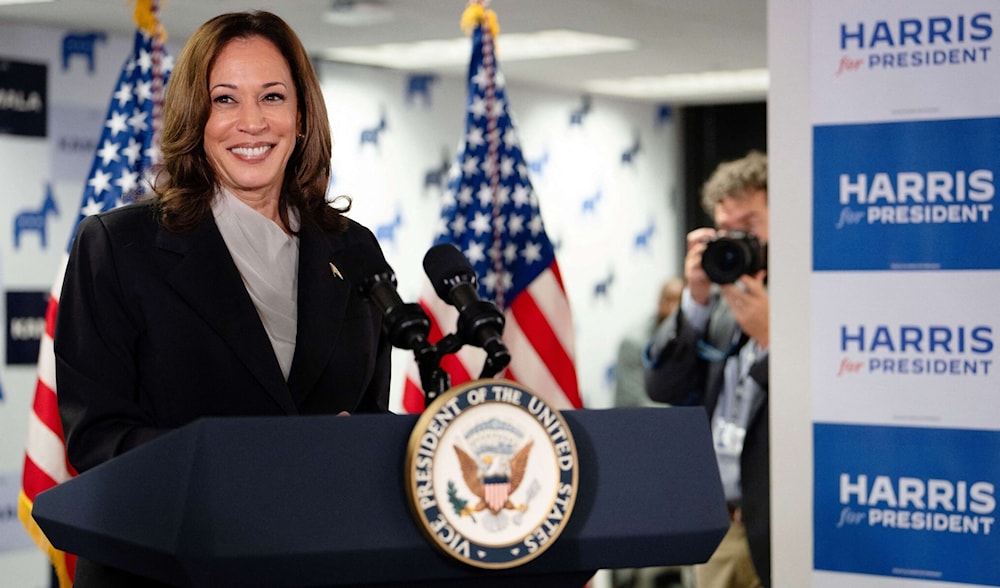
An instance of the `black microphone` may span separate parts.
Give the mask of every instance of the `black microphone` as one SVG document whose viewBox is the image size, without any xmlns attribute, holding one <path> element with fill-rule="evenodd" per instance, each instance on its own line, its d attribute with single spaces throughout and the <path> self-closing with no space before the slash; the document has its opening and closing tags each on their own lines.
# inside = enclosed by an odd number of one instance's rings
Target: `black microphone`
<svg viewBox="0 0 1000 588">
<path fill-rule="evenodd" d="M 477 291 L 475 271 L 462 252 L 454 245 L 445 243 L 434 246 L 426 253 L 423 262 L 424 269 L 439 297 L 459 310 L 458 334 L 464 342 L 484 349 L 487 353 L 487 364 L 484 368 L 484 377 L 491 376 L 503 369 L 510 361 L 510 355 L 501 338 L 504 325 L 504 316 L 493 302 L 480 299 Z"/>
<path fill-rule="evenodd" d="M 414 350 L 430 345 L 427 341 L 431 326 L 429 318 L 418 303 L 403 303 L 397 292 L 397 282 L 394 273 L 385 261 L 373 259 L 370 255 L 352 255 L 348 252 L 340 260 L 348 279 L 355 284 L 360 295 L 370 301 L 382 315 L 383 328 L 389 337 L 390 343 L 397 348 Z"/>
</svg>

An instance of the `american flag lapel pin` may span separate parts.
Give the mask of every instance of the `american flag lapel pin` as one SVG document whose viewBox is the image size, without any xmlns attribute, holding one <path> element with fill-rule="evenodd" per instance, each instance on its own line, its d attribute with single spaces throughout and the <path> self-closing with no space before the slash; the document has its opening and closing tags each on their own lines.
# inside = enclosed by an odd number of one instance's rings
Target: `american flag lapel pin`
<svg viewBox="0 0 1000 588">
<path fill-rule="evenodd" d="M 331 262 L 329 264 L 332 274 L 336 277 L 340 279 L 344 279 L 341 273 L 337 267 Z"/>
</svg>

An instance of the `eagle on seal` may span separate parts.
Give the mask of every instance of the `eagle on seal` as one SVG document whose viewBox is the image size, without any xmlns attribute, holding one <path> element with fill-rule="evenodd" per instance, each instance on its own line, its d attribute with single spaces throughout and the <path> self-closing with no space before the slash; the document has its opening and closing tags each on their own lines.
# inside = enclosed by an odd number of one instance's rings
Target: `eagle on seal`
<svg viewBox="0 0 1000 588">
<path fill-rule="evenodd" d="M 509 499 L 510 494 L 516 491 L 523 480 L 529 453 L 534 441 L 530 441 L 510 459 L 488 455 L 482 458 L 482 466 L 470 455 L 457 446 L 454 446 L 459 460 L 464 481 L 471 492 L 481 500 L 473 507 L 462 507 L 461 515 L 469 515 L 487 509 L 495 515 L 504 509 L 524 511 L 528 505 L 515 505 Z"/>
</svg>

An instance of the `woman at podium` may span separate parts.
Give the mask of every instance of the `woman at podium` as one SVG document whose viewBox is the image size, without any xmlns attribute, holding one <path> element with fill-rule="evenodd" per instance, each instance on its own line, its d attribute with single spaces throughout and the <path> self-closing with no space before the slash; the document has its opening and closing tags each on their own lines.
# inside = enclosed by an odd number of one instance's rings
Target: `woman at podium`
<svg viewBox="0 0 1000 588">
<path fill-rule="evenodd" d="M 149 199 L 89 217 L 80 224 L 65 273 L 55 338 L 58 399 L 71 465 L 81 472 L 200 417 L 387 412 L 391 346 L 383 335 L 380 316 L 354 286 L 362 277 L 341 274 L 347 256 L 373 260 L 352 267 L 386 263 L 372 232 L 343 215 L 351 203 L 335 208 L 324 199 L 330 174 L 331 134 L 319 82 L 300 40 L 282 19 L 266 11 L 219 15 L 202 25 L 185 44 L 169 80 L 163 108 L 162 161 Z M 88 563 L 80 561 L 77 585 L 99 585 L 86 579 Z"/>
</svg>

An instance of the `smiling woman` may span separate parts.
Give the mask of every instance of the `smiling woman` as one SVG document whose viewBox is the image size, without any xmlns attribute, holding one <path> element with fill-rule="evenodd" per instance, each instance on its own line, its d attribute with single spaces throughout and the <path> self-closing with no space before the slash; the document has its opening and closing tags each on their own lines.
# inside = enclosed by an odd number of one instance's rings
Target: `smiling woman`
<svg viewBox="0 0 1000 588">
<path fill-rule="evenodd" d="M 212 106 L 204 134 L 204 147 L 209 164 L 217 173 L 220 186 L 267 218 L 282 224 L 277 211 L 287 163 L 296 145 L 299 123 L 295 88 L 287 63 L 274 45 L 261 37 L 231 40 L 218 56 L 209 76 L 209 90 Z"/>
<path fill-rule="evenodd" d="M 256 105 L 259 118 L 227 138 L 234 143 L 219 145 L 223 150 L 233 146 L 262 147 L 286 129 L 254 128 L 254 125 L 275 125 L 274 113 L 288 107 L 294 117 L 288 144 L 278 149 L 286 158 L 280 169 L 278 200 L 283 204 L 273 203 L 284 229 L 290 230 L 286 209 L 291 206 L 324 229 L 343 230 L 345 221 L 340 212 L 328 206 L 325 198 L 329 176 L 332 144 L 326 107 L 317 77 L 308 55 L 294 32 L 277 16 L 264 12 L 217 16 L 204 24 L 187 42 L 172 73 L 164 106 L 162 142 L 164 165 L 157 187 L 163 224 L 175 231 L 186 230 L 208 216 L 217 187 L 233 188 L 219 177 L 229 171 L 218 164 L 233 157 L 215 158 L 212 141 L 218 140 L 219 123 L 236 111 L 250 117 L 249 107 Z"/>
<path fill-rule="evenodd" d="M 325 202 L 332 145 L 327 115 L 315 73 L 296 35 L 279 17 L 262 11 L 221 15 L 203 25 L 184 48 L 171 77 L 163 112 L 163 160 L 152 199 L 87 218 L 79 227 L 64 278 L 54 344 L 59 404 L 70 462 L 80 473 L 203 416 L 269 416 L 387 412 L 391 350 L 379 316 L 354 287 L 363 278 L 335 268 L 388 267 L 373 234 Z M 80 558 L 77 568 L 76 587 L 157 586 L 153 581 Z"/>
</svg>

